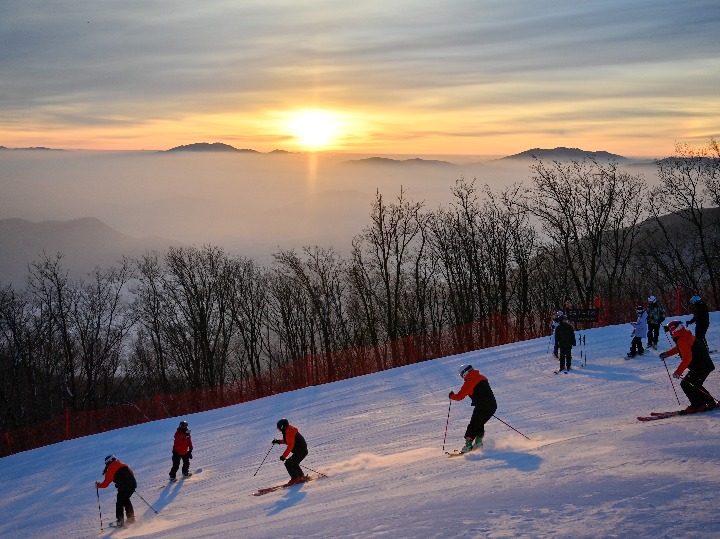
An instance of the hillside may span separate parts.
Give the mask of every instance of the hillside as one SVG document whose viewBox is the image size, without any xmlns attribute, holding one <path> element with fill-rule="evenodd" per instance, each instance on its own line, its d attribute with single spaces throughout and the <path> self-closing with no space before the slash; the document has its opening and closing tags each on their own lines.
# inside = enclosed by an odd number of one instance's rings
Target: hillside
<svg viewBox="0 0 720 539">
<path fill-rule="evenodd" d="M 720 466 L 720 411 L 647 423 L 638 422 L 635 416 L 679 407 L 665 369 L 655 351 L 628 362 L 623 358 L 629 347 L 630 325 L 586 331 L 585 366 L 576 347 L 573 372 L 555 376 L 556 360 L 549 355 L 545 338 L 449 357 L 186 417 L 193 432 L 195 477 L 168 485 L 171 440 L 179 419 L 172 418 L 37 449 L 0 459 L 0 536 L 6 539 L 34 537 L 263 538 L 293 537 L 412 538 L 480 537 L 720 537 L 716 506 Z M 485 450 L 452 460 L 441 453 L 447 421 L 447 449 L 458 448 L 471 410 L 468 400 L 449 406 L 448 392 L 460 388 L 459 365 L 470 362 L 489 378 L 499 404 L 496 416 L 528 436 L 528 440 L 493 418 L 488 424 Z M 132 499 L 140 521 L 129 530 L 101 530 L 98 503 L 94 486 L 109 452 L 133 467 L 139 483 L 138 493 L 160 513 L 155 515 L 136 494 Z M 254 490 L 287 480 L 278 449 L 271 445 L 277 419 L 286 416 L 307 439 L 311 453 L 302 464 L 329 477 L 255 498 Z M 104 524 L 113 516 L 115 493 L 111 488 L 99 493 Z M 709 340 L 715 348 L 720 338 L 720 313 L 712 313 Z M 720 394 L 720 377 L 715 371 L 705 386 Z M 677 358 L 669 358 L 668 366 L 677 366 Z M 678 388 L 683 408 L 687 402 Z"/>
<path fill-rule="evenodd" d="M 54 221 L 32 222 L 22 219 L 0 219 L 0 251 L 3 255 L 0 259 L 0 284 L 11 284 L 22 286 L 28 277 L 28 265 L 38 260 L 44 251 L 53 258 L 58 252 L 63 253 L 63 266 L 69 270 L 71 277 L 77 279 L 85 277 L 87 273 L 97 266 L 105 269 L 117 264 L 123 255 L 130 257 L 136 257 L 149 250 L 165 251 L 168 247 L 177 243 L 165 239 L 152 237 L 138 238 L 123 234 L 113 229 L 98 219 L 90 217 L 65 221 Z"/>
</svg>

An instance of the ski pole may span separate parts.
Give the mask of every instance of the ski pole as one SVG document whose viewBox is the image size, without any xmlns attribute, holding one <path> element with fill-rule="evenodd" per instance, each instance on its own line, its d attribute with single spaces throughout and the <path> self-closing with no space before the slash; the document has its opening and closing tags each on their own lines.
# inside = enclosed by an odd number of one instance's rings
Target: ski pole
<svg viewBox="0 0 720 539">
<path fill-rule="evenodd" d="M 681 404 L 675 388 L 666 362 L 665 363 L 665 358 L 662 358 L 664 364 L 670 381 L 677 400 L 679 406 Z"/>
<path fill-rule="evenodd" d="M 301 467 L 310 471 L 318 474 L 324 477 L 328 477 L 328 476 L 311 468 L 301 465 L 300 465 Z"/>
<path fill-rule="evenodd" d="M 103 531 L 103 525 L 101 508 L 100 501 L 99 493 L 99 489 L 97 486 L 97 482 L 96 485 L 96 491 L 98 503 L 98 507 L 100 516 L 100 519 L 101 531 Z"/>
<path fill-rule="evenodd" d="M 274 444 L 272 444 L 270 449 L 263 459 L 260 465 L 256 471 L 253 475 L 256 476 L 260 469 L 263 464 L 267 458 L 270 452 L 272 451 Z"/>
<path fill-rule="evenodd" d="M 707 396 L 713 400 L 716 404 L 716 405 L 720 404 L 720 401 L 717 400 L 702 387 L 699 387 L 691 382 L 687 379 L 687 376 L 681 376 L 681 379 L 688 383 L 688 384 Z"/>
<path fill-rule="evenodd" d="M 450 400 L 449 403 L 447 418 L 446 423 L 445 432 L 442 449 L 444 453 L 444 451 L 446 440 L 447 433 L 449 421 L 451 404 L 452 404 L 452 400 Z"/>
<path fill-rule="evenodd" d="M 678 405 L 681 405 L 678 395 L 673 383 L 672 378 L 669 372 L 669 370 L 664 357 L 662 357 L 663 362 L 665 366 L 666 370 L 678 403 Z M 665 335 L 671 345 L 673 344 L 666 332 L 665 331 Z M 679 349 L 678 352 L 679 354 Z"/>
<path fill-rule="evenodd" d="M 506 422 L 502 420 L 495 415 L 493 415 L 493 417 L 513 430 L 519 434 L 523 436 L 527 439 L 530 440 L 530 438 L 521 432 L 510 425 Z"/>
<path fill-rule="evenodd" d="M 158 514 L 158 511 L 154 509 L 154 507 L 147 502 L 137 490 L 135 492 L 146 505 L 148 505 L 149 508 L 153 510 L 155 514 Z"/>
</svg>

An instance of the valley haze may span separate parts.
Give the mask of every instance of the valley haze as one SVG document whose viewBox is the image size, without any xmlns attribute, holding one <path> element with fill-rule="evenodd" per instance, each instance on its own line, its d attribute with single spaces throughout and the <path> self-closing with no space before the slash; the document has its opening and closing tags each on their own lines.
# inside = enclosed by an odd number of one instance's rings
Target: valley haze
<svg viewBox="0 0 720 539">
<path fill-rule="evenodd" d="M 506 158 L 482 156 L 408 155 L 372 155 L 329 153 L 295 153 L 278 150 L 266 153 L 219 144 L 196 143 L 166 151 L 105 151 L 0 148 L 0 260 L 0 283 L 23 284 L 28 266 L 44 252 L 64 254 L 63 263 L 76 279 L 96 267 L 109 267 L 125 256 L 134 257 L 148 250 L 164 251 L 170 246 L 211 244 L 267 264 L 276 250 L 311 246 L 332 247 L 342 254 L 349 251 L 352 238 L 366 228 L 377 189 L 388 203 L 396 200 L 402 188 L 406 199 L 424 203 L 429 210 L 452 202 L 451 189 L 459 178 L 475 179 L 478 186 L 488 184 L 495 192 L 515 182 L 530 183 L 532 155 L 541 156 L 545 161 L 571 159 L 589 153 L 578 149 L 531 150 Z M 598 152 L 593 157 L 613 160 L 633 174 L 641 174 L 650 182 L 655 180 L 655 165 L 651 161 Z"/>
</svg>

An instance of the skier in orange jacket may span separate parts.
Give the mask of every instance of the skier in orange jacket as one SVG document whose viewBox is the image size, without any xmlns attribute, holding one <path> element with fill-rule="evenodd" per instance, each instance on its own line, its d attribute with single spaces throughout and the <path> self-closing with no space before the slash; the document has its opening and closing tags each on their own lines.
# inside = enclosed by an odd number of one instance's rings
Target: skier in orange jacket
<svg viewBox="0 0 720 539">
<path fill-rule="evenodd" d="M 96 488 L 106 488 L 110 483 L 114 481 L 117 491 L 116 512 L 117 526 L 122 527 L 125 523 L 125 512 L 127 515 L 127 523 L 135 523 L 134 509 L 130 499 L 132 495 L 137 487 L 137 483 L 133 473 L 129 466 L 116 459 L 114 455 L 109 455 L 105 457 L 105 468 L 102 473 L 106 476 L 102 482 L 96 482 Z"/>
<path fill-rule="evenodd" d="M 682 413 L 695 413 L 713 409 L 717 407 L 717 402 L 703 386 L 704 381 L 715 368 L 707 350 L 705 343 L 696 337 L 678 321 L 671 321 L 664 327 L 665 333 L 669 332 L 675 344 L 673 348 L 660 354 L 661 360 L 678 353 L 680 354 L 681 362 L 673 374 L 674 378 L 682 378 L 681 388 L 691 403 Z M 682 373 L 688 368 L 688 374 L 683 378 Z"/>
<path fill-rule="evenodd" d="M 307 456 L 308 452 L 307 443 L 296 427 L 290 425 L 287 419 L 283 418 L 277 422 L 277 428 L 283 435 L 283 439 L 273 439 L 272 444 L 288 444 L 284 452 L 279 459 L 284 462 L 291 479 L 287 484 L 291 485 L 303 482 L 306 478 L 300 466 L 300 462 Z"/>
<path fill-rule="evenodd" d="M 465 445 L 460 451 L 464 453 L 482 446 L 482 441 L 485 432 L 484 425 L 494 414 L 497 409 L 496 400 L 487 378 L 480 373 L 470 365 L 462 365 L 459 372 L 464 381 L 460 390 L 457 394 L 452 391 L 448 394 L 451 400 L 459 401 L 470 395 L 471 399 L 471 405 L 475 407 L 465 433 Z"/>
</svg>

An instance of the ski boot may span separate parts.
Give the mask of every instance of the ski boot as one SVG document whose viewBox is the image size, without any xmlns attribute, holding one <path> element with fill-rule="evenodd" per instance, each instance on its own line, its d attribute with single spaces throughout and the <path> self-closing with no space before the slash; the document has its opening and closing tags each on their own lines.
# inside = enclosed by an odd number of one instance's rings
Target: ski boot
<svg viewBox="0 0 720 539">
<path fill-rule="evenodd" d="M 466 438 L 465 444 L 462 449 L 461 447 L 460 453 L 465 453 L 469 452 L 473 450 L 473 439 L 471 438 Z"/>
</svg>

